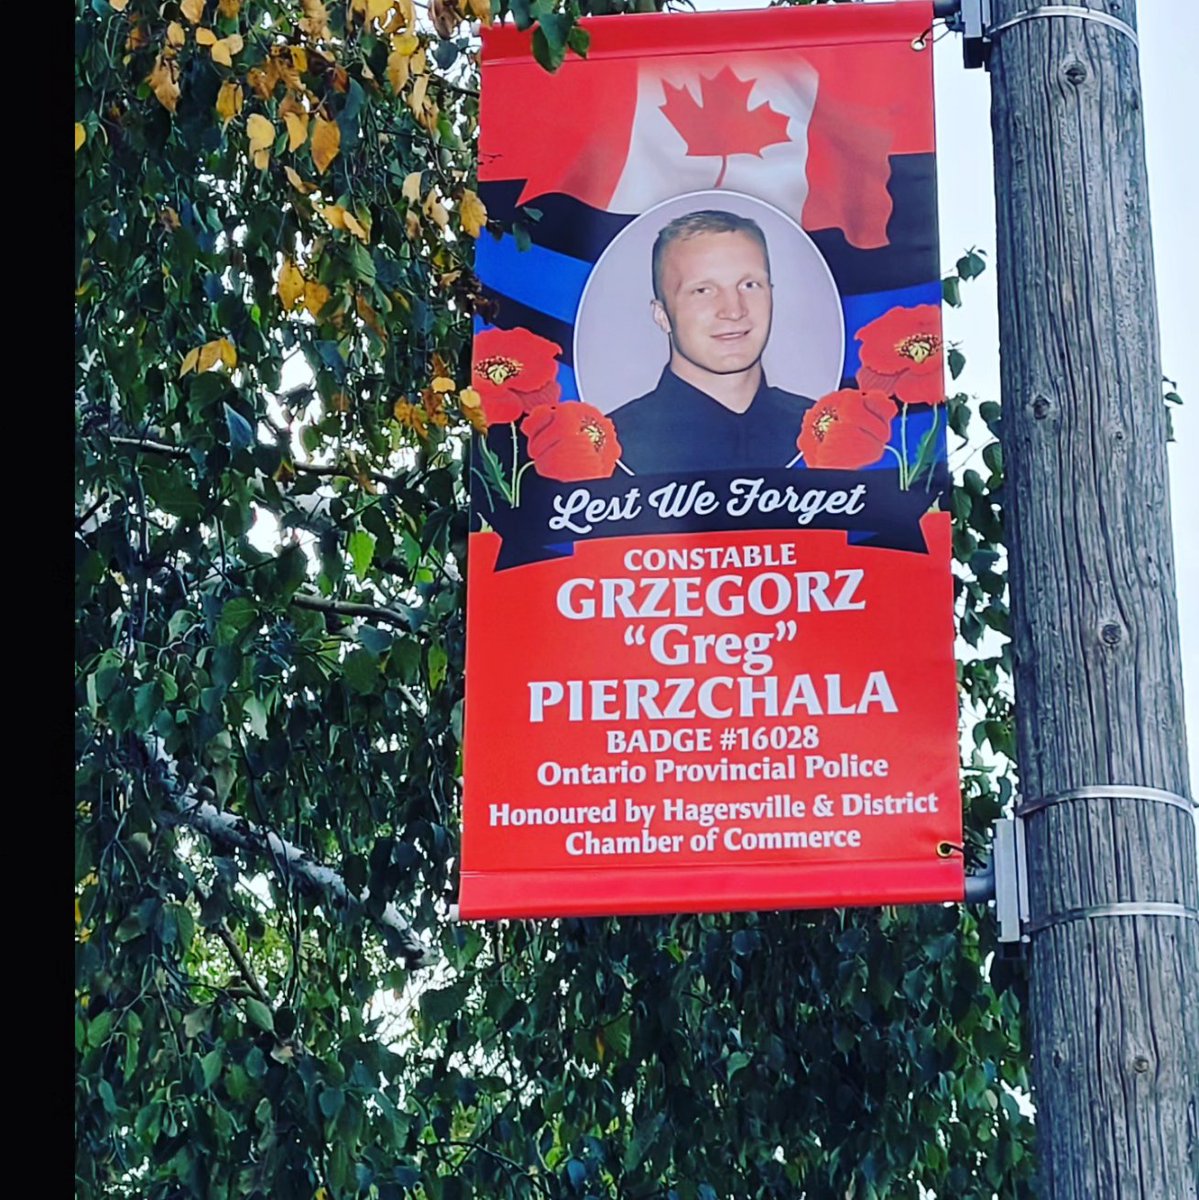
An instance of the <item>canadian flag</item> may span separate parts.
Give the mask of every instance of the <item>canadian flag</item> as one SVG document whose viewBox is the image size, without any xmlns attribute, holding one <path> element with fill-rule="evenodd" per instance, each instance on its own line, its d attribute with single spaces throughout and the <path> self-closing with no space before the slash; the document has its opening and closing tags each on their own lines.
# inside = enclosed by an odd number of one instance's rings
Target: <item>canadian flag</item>
<svg viewBox="0 0 1199 1200">
<path fill-rule="evenodd" d="M 515 79 L 511 62 L 485 73 L 479 179 L 524 179 L 519 204 L 556 191 L 610 212 L 636 213 L 684 192 L 721 188 L 753 195 L 775 205 L 810 230 L 840 228 L 851 245 L 868 250 L 886 245 L 893 200 L 888 190 L 892 154 L 932 151 L 931 90 L 927 78 L 922 89 L 911 68 L 928 69 L 905 44 L 906 59 L 897 58 L 893 46 L 868 43 L 851 47 L 820 47 L 801 55 L 764 50 L 571 62 L 553 77 L 535 67 Z"/>
</svg>

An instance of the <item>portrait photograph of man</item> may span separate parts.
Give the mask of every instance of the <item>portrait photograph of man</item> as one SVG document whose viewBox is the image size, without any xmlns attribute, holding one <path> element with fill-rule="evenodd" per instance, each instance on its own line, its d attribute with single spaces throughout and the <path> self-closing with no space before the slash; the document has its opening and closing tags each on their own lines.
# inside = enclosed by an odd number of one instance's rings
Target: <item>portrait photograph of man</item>
<svg viewBox="0 0 1199 1200">
<path fill-rule="evenodd" d="M 646 247 L 650 228 L 637 231 L 640 265 L 627 247 L 618 259 L 625 286 L 620 312 L 615 294 L 602 307 L 592 295 L 581 304 L 576 362 L 581 395 L 605 411 L 614 424 L 621 447 L 621 468 L 636 476 L 721 470 L 781 468 L 793 463 L 802 420 L 812 401 L 837 384 L 844 343 L 838 297 L 825 267 L 802 233 L 762 202 L 708 192 L 670 205 L 678 214 L 649 212 L 635 224 L 652 225 L 652 242 Z M 616 321 L 630 354 L 614 356 L 610 340 L 602 358 L 597 340 L 587 340 L 603 307 L 609 332 Z M 761 206 L 765 219 L 734 210 L 728 200 L 739 200 L 739 209 Z M 780 277 L 772 241 L 780 243 L 786 274 Z M 699 199 L 725 201 L 721 206 L 691 207 Z M 637 299 L 628 283 L 634 269 Z M 614 269 L 600 287 L 618 278 Z M 770 234 L 763 226 L 776 215 Z"/>
</svg>

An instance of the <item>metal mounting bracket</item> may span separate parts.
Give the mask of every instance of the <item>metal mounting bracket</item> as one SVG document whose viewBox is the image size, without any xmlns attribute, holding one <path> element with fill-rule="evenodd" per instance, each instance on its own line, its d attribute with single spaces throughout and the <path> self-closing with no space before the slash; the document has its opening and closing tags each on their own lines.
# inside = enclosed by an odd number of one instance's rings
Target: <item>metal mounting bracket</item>
<svg viewBox="0 0 1199 1200">
<path fill-rule="evenodd" d="M 934 17 L 945 20 L 947 29 L 963 35 L 963 62 L 967 69 L 988 67 L 995 40 L 1003 33 L 1029 21 L 1066 18 L 1094 22 L 1138 43 L 1137 31 L 1126 22 L 1107 13 L 1075 4 L 1033 5 L 998 23 L 994 23 L 992 0 L 934 0 Z"/>
<path fill-rule="evenodd" d="M 1152 916 L 1194 921 L 1199 919 L 1199 912 L 1182 904 L 1158 901 L 1119 901 L 1076 908 L 1031 919 L 1024 823 L 1034 815 L 1059 805 L 1109 799 L 1119 799 L 1166 805 L 1190 812 L 1196 805 L 1192 798 L 1155 788 L 1125 785 L 1094 785 L 1076 788 L 1018 804 L 1013 816 L 997 820 L 993 826 L 992 862 L 993 890 L 1001 944 L 1028 943 L 1034 934 L 1071 921 L 1126 916 Z"/>
</svg>

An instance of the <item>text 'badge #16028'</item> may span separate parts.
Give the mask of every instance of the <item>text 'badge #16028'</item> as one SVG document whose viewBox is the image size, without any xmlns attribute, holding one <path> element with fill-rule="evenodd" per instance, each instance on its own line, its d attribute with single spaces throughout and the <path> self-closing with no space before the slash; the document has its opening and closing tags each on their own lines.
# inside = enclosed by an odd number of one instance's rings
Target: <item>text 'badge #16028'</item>
<svg viewBox="0 0 1199 1200">
<path fill-rule="evenodd" d="M 479 189 L 505 235 L 479 240 L 477 268 L 488 300 L 476 326 L 472 378 L 486 423 L 472 451 L 461 916 L 483 918 L 791 908 L 961 899 L 961 823 L 943 356 L 936 215 L 929 2 L 594 20 L 588 59 L 571 58 L 552 76 L 533 61 L 527 34 L 499 27 L 484 35 Z"/>
</svg>

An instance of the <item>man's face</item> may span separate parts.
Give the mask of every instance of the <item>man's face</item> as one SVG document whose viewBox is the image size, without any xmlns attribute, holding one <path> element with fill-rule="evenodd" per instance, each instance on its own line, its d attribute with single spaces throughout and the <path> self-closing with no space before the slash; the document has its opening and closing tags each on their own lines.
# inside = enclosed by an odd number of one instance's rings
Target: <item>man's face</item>
<svg viewBox="0 0 1199 1200">
<path fill-rule="evenodd" d="M 765 253 L 755 239 L 742 231 L 697 234 L 668 244 L 661 260 L 660 283 L 662 299 L 653 301 L 653 320 L 670 336 L 673 353 L 694 366 L 718 376 L 746 371 L 759 361 L 771 332 L 772 294 Z"/>
</svg>

